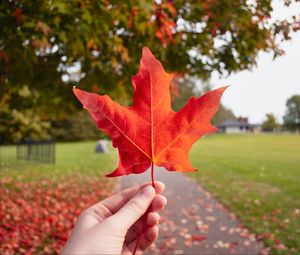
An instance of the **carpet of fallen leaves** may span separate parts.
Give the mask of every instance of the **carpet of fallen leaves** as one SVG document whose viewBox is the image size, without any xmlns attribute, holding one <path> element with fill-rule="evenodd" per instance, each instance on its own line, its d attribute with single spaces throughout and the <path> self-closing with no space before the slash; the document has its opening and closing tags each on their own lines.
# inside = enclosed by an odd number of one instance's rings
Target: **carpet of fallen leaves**
<svg viewBox="0 0 300 255">
<path fill-rule="evenodd" d="M 91 205 L 110 194 L 112 189 L 112 183 L 100 179 L 93 176 L 85 177 L 78 174 L 70 177 L 51 178 L 44 178 L 32 181 L 27 181 L 24 177 L 20 176 L 16 178 L 8 177 L 1 178 L 0 189 L 1 196 L 0 201 L 0 254 L 58 254 L 61 250 L 69 236 L 75 221 L 80 212 Z"/>
</svg>

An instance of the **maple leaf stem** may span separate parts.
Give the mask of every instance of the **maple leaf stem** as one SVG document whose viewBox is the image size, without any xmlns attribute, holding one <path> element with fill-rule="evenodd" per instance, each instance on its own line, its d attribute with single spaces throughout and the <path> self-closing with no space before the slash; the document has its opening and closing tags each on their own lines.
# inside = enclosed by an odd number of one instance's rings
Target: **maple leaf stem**
<svg viewBox="0 0 300 255">
<path fill-rule="evenodd" d="M 137 248 L 140 242 L 141 237 L 141 233 L 140 233 L 137 238 L 137 241 L 133 251 L 132 255 L 135 255 L 136 254 Z"/>
<path fill-rule="evenodd" d="M 151 175 L 152 185 L 155 190 L 154 174 L 154 164 L 152 161 L 151 166 Z"/>
<path fill-rule="evenodd" d="M 150 211 L 150 206 L 142 217 L 143 226 L 141 232 L 138 234 L 136 244 L 132 253 L 132 255 L 135 255 L 141 239 L 142 234 L 147 230 L 147 225 L 148 227 L 147 220 L 147 216 Z M 152 161 L 151 166 L 151 179 L 153 188 L 155 189 L 155 185 L 154 172 L 154 164 Z"/>
</svg>

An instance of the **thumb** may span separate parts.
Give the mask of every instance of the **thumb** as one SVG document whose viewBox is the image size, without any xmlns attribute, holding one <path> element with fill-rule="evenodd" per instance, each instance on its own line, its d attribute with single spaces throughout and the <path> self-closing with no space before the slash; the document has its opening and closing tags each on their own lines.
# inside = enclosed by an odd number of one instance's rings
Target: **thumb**
<svg viewBox="0 0 300 255">
<path fill-rule="evenodd" d="M 123 228 L 127 230 L 128 229 L 146 212 L 148 208 L 151 204 L 155 196 L 155 189 L 150 185 L 149 185 L 145 187 L 137 194 L 130 200 L 116 213 L 112 216 L 111 215 L 111 220 L 118 222 L 122 227 Z"/>
</svg>

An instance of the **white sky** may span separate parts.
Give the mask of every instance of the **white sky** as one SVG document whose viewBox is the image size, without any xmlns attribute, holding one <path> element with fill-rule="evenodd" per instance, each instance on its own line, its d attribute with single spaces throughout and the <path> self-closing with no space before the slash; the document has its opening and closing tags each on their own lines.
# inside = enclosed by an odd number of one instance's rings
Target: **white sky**
<svg viewBox="0 0 300 255">
<path fill-rule="evenodd" d="M 285 112 L 285 104 L 287 99 L 294 94 L 300 94 L 300 31 L 294 35 L 292 40 L 283 44 L 281 48 L 283 48 L 286 54 L 273 61 L 272 57 L 272 53 L 261 53 L 258 58 L 257 63 L 257 67 L 254 67 L 252 71 L 244 71 L 231 75 L 227 78 L 220 79 L 217 75 L 213 75 L 211 82 L 215 88 L 225 85 L 232 85 L 225 93 L 222 100 L 224 105 L 233 110 L 235 115 L 249 117 L 250 123 L 258 123 L 263 121 L 266 113 L 274 113 L 278 120 L 282 123 L 282 118 Z M 289 17 L 296 13 L 300 14 L 300 4 L 293 5 L 289 8 L 281 7 L 283 6 L 275 1 L 274 8 L 273 18 L 281 19 L 285 17 Z"/>
</svg>

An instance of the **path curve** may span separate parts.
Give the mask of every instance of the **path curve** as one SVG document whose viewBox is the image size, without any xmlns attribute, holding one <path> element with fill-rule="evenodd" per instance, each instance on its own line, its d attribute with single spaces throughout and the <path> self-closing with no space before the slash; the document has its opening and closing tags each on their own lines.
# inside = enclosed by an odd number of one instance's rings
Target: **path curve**
<svg viewBox="0 0 300 255">
<path fill-rule="evenodd" d="M 197 183 L 189 177 L 181 173 L 175 172 L 170 172 L 162 168 L 155 168 L 155 179 L 164 182 L 166 186 L 165 194 L 168 199 L 168 204 L 162 213 L 160 224 L 159 238 L 154 246 L 149 249 L 145 254 L 192 254 L 215 255 L 224 254 L 253 255 L 260 254 L 263 248 L 262 244 L 256 241 L 255 235 L 249 232 L 248 229 L 244 228 L 235 215 L 228 210 L 220 203 L 216 200 L 212 194 L 206 191 Z M 151 180 L 149 169 L 143 174 L 126 176 L 121 178 L 121 190 Z"/>
</svg>

